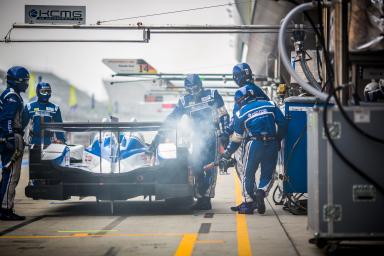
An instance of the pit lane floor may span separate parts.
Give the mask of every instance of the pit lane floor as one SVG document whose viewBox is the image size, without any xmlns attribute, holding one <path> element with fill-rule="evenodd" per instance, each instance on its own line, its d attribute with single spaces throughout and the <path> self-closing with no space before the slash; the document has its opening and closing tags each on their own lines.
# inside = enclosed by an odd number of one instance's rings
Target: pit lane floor
<svg viewBox="0 0 384 256">
<path fill-rule="evenodd" d="M 216 197 L 213 201 L 213 210 L 207 211 L 199 211 L 179 210 L 167 208 L 164 202 L 143 200 L 142 198 L 115 203 L 115 214 L 110 216 L 110 204 L 106 202 L 96 203 L 94 198 L 89 197 L 81 200 L 77 197 L 67 201 L 49 201 L 42 200 L 34 201 L 24 196 L 24 189 L 28 181 L 28 166 L 23 166 L 21 180 L 17 189 L 16 206 L 16 212 L 27 216 L 27 220 L 20 222 L 10 222 L 0 221 L 0 255 L 4 256 L 11 255 L 103 255 L 107 256 L 122 255 L 280 255 L 288 256 L 293 255 L 325 255 L 325 251 L 318 249 L 315 245 L 309 244 L 307 240 L 313 236 L 307 229 L 307 216 L 296 216 L 282 210 L 281 206 L 275 206 L 272 200 L 268 198 L 266 214 L 239 215 L 230 211 L 229 207 L 240 201 L 240 184 L 235 175 L 234 170 L 230 170 L 231 175 L 219 175 L 216 190 Z M 373 250 L 370 246 L 371 253 L 365 248 L 348 248 L 338 249 L 338 255 L 373 255 Z"/>
</svg>

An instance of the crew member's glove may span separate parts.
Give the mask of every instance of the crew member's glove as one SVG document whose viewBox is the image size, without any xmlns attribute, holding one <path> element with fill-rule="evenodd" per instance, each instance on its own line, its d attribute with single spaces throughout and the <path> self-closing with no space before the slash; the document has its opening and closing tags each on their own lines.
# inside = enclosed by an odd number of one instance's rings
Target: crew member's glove
<svg viewBox="0 0 384 256">
<path fill-rule="evenodd" d="M 219 138 L 221 143 L 224 148 L 226 148 L 228 146 L 229 140 L 229 134 L 225 132 L 221 134 L 220 133 Z"/>
<path fill-rule="evenodd" d="M 227 150 L 221 155 L 221 159 L 225 159 L 225 160 L 229 161 L 231 157 L 231 155 Z"/>
<path fill-rule="evenodd" d="M 3 153 L 5 151 L 12 154 L 11 159 L 12 160 L 10 160 L 12 164 L 22 157 L 24 148 L 24 142 L 22 136 L 19 134 L 15 134 L 1 140 L 1 145 Z M 7 168 L 8 169 L 10 166 Z"/>
<path fill-rule="evenodd" d="M 228 151 L 225 151 L 221 156 L 220 160 L 219 161 L 219 166 L 220 172 L 226 173 L 228 168 L 230 165 L 231 160 L 231 156 Z"/>
</svg>

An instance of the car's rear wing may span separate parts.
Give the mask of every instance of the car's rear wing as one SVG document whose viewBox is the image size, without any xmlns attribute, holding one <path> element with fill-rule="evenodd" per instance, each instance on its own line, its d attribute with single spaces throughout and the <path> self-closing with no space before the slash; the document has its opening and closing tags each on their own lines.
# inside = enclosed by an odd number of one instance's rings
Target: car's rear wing
<svg viewBox="0 0 384 256">
<path fill-rule="evenodd" d="M 41 130 L 41 143 L 42 147 L 44 143 L 44 136 L 46 131 L 55 132 L 64 132 L 73 133 L 92 132 L 99 133 L 100 138 L 102 133 L 106 132 L 110 132 L 116 134 L 119 139 L 121 133 L 128 132 L 162 131 L 165 132 L 175 132 L 175 138 L 177 142 L 177 128 L 167 125 L 163 125 L 163 122 L 64 122 L 60 123 L 56 122 L 43 122 L 40 124 Z"/>
<path fill-rule="evenodd" d="M 101 132 L 103 131 L 124 132 L 128 131 L 132 132 L 147 131 L 156 131 L 164 128 L 162 126 L 163 122 L 67 122 L 59 123 L 52 122 L 48 123 L 41 123 L 41 131 L 44 132 L 44 130 L 55 132 L 86 132 L 97 131 Z"/>
</svg>

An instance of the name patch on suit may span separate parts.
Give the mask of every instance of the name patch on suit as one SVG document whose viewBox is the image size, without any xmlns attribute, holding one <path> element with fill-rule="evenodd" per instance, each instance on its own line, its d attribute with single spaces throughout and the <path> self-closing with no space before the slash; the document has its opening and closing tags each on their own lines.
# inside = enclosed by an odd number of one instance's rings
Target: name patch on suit
<svg viewBox="0 0 384 256">
<path fill-rule="evenodd" d="M 267 114 L 269 112 L 265 109 L 261 109 L 263 110 L 259 110 L 249 114 L 246 116 L 249 118 L 257 117 L 258 116 Z"/>
<path fill-rule="evenodd" d="M 208 96 L 202 97 L 201 100 L 202 102 L 206 102 L 211 100 L 211 96 L 209 94 Z"/>
<path fill-rule="evenodd" d="M 206 103 L 202 103 L 204 104 L 199 103 L 201 104 L 198 104 L 191 106 L 191 111 L 197 111 L 209 108 L 212 108 Z"/>
</svg>

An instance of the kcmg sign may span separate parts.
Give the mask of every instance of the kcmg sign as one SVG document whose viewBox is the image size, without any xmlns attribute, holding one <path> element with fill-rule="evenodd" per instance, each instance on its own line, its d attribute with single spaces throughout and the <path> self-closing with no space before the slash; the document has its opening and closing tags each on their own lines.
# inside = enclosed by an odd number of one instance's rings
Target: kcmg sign
<svg viewBox="0 0 384 256">
<path fill-rule="evenodd" d="M 86 6 L 60 6 L 38 5 L 25 5 L 25 23 L 31 23 L 29 24 L 38 23 L 65 24 L 85 24 L 86 14 Z"/>
</svg>

